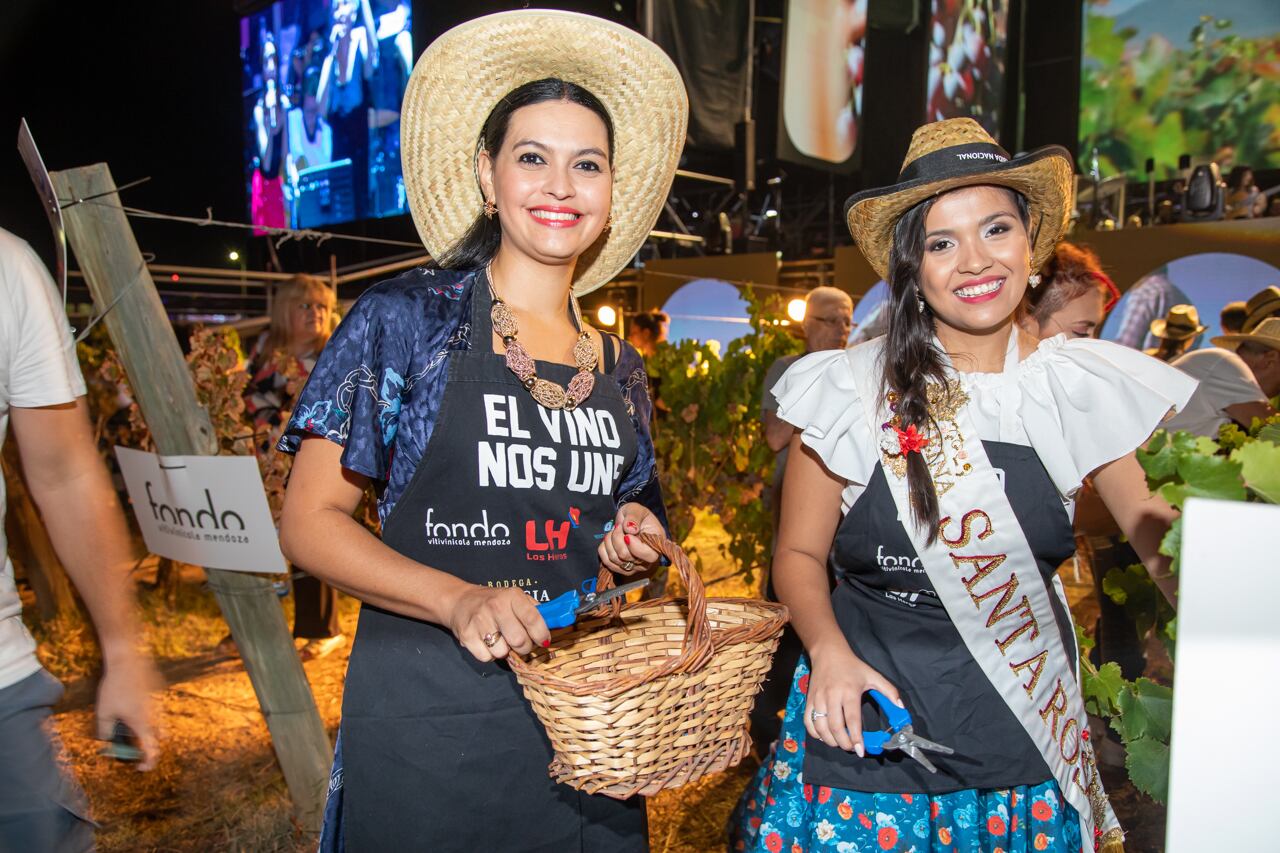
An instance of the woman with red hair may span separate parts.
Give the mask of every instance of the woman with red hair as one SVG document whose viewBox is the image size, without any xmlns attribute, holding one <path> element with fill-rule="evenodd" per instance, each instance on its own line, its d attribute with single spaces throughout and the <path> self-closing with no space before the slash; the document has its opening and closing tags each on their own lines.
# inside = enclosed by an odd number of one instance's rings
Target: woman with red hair
<svg viewBox="0 0 1280 853">
<path fill-rule="evenodd" d="M 1086 247 L 1064 242 L 1059 244 L 1043 269 L 1044 284 L 1028 291 L 1019 322 L 1024 330 L 1041 340 L 1063 333 L 1069 338 L 1097 337 L 1107 314 L 1120 298 L 1118 288 L 1102 270 L 1096 254 Z"/>
</svg>

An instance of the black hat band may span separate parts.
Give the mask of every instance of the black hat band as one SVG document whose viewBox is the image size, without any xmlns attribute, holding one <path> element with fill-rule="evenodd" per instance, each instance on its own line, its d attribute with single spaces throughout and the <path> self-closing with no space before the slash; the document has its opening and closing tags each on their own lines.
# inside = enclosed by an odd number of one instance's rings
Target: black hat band
<svg viewBox="0 0 1280 853">
<path fill-rule="evenodd" d="M 1007 162 L 1011 158 L 1004 149 L 994 143 L 975 142 L 951 146 L 920 156 L 907 165 L 899 175 L 899 183 L 925 179 L 938 180 L 982 172 L 987 167 Z"/>
</svg>

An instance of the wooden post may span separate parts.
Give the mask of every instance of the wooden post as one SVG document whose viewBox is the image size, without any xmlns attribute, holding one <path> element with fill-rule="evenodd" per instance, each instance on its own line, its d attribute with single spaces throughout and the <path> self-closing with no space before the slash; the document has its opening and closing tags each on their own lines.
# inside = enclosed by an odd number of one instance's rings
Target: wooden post
<svg viewBox="0 0 1280 853">
<path fill-rule="evenodd" d="M 104 320 L 160 455 L 217 455 L 217 442 L 208 414 L 197 401 L 194 386 L 175 335 L 115 191 L 116 187 L 106 163 L 51 173 L 54 188 L 63 205 L 75 199 L 93 199 L 64 208 L 67 235 L 99 311 L 113 305 Z M 271 582 L 261 575 L 210 569 L 208 580 L 234 637 L 260 705 L 301 826 L 314 831 L 320 828 L 332 750 Z"/>
</svg>

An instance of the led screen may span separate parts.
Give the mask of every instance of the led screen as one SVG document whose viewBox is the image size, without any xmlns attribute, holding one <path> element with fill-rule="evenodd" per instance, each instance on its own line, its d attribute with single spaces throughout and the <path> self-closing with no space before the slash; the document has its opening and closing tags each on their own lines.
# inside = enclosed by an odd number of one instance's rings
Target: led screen
<svg viewBox="0 0 1280 853">
<path fill-rule="evenodd" d="M 1215 160 L 1226 174 L 1231 167 L 1247 165 L 1255 169 L 1280 167 L 1280 3 L 1275 0 L 1215 0 L 1201 3 L 1158 0 L 1088 0 L 1084 4 L 1079 155 L 1081 170 L 1088 174 L 1094 148 L 1098 149 L 1101 177 L 1123 174 L 1132 179 L 1145 179 L 1147 158 L 1154 160 L 1155 177 L 1160 180 L 1178 177 L 1180 156 L 1189 155 L 1193 163 Z"/>
<path fill-rule="evenodd" d="M 932 0 L 931 9 L 929 60 L 925 122 L 931 122 L 951 118 L 970 117 L 979 122 L 994 138 L 999 139 L 1001 112 L 1005 96 L 1008 25 L 1008 0 Z"/>
<path fill-rule="evenodd" d="M 407 0 L 279 0 L 261 12 L 241 19 L 240 48 L 242 62 L 245 169 L 250 218 L 254 225 L 303 228 L 403 213 L 407 210 L 400 162 L 399 109 L 413 60 L 411 8 Z"/>
<path fill-rule="evenodd" d="M 787 0 L 784 34 L 780 154 L 784 159 L 814 164 L 843 164 L 851 159 L 857 148 L 862 100 L 865 37 L 867 28 L 867 0 Z"/>
</svg>

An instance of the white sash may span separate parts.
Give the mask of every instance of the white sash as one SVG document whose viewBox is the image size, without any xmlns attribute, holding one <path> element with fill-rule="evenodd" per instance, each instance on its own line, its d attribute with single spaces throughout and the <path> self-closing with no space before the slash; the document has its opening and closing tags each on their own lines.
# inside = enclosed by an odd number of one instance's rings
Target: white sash
<svg viewBox="0 0 1280 853">
<path fill-rule="evenodd" d="M 1088 722 L 1077 681 L 1075 661 L 1063 641 L 1041 572 L 971 418 L 957 381 L 952 386 L 961 398 L 930 408 L 941 432 L 931 432 L 925 456 L 933 474 L 940 507 L 940 536 L 933 545 L 927 545 L 912 519 L 905 477 L 905 459 L 890 454 L 888 413 L 883 398 L 882 343 L 855 347 L 848 354 L 861 400 L 876 417 L 867 417 L 901 521 L 938 596 L 970 652 L 1042 754 L 1066 800 L 1079 812 L 1084 850 L 1094 850 L 1095 825 L 1107 841 L 1124 837 L 1106 798 L 1087 736 Z M 1018 348 L 1014 337 L 1004 370 L 1017 370 Z"/>
</svg>

